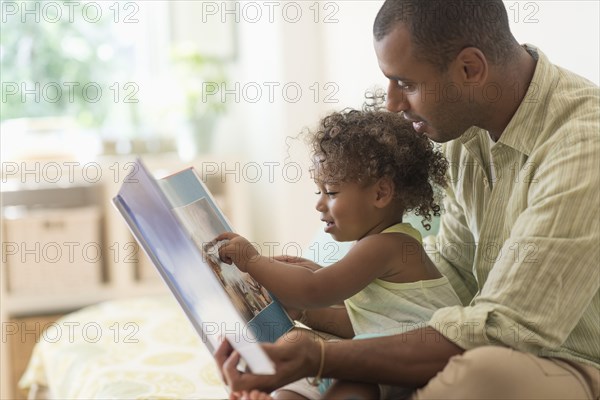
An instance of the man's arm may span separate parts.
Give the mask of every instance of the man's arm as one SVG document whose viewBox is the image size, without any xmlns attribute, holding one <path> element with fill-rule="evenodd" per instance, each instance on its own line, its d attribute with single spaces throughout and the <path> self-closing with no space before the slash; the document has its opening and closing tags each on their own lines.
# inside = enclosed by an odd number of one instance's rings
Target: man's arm
<svg viewBox="0 0 600 400">
<path fill-rule="evenodd" d="M 589 127 L 570 125 L 530 155 L 525 166 L 520 167 L 516 176 L 505 176 L 497 184 L 513 182 L 510 201 L 499 206 L 492 203 L 489 208 L 505 207 L 503 222 L 510 235 L 502 242 L 493 242 L 488 236 L 479 246 L 495 247 L 499 250 L 486 260 L 483 253 L 482 264 L 492 259 L 493 264 L 477 269 L 483 283 L 478 295 L 469 306 L 443 308 L 435 312 L 428 324 L 442 332 L 452 332 L 456 344 L 466 349 L 487 345 L 503 345 L 517 350 L 540 355 L 574 357 L 597 362 L 598 349 L 590 338 L 598 338 L 598 293 L 600 286 L 598 263 L 600 238 L 598 201 L 600 145 L 597 122 L 594 130 Z"/>
<path fill-rule="evenodd" d="M 325 353 L 325 366 L 323 376 L 352 381 L 388 384 L 397 386 L 410 387 L 421 387 L 445 367 L 450 357 L 464 353 L 462 349 L 447 339 L 432 327 L 424 327 L 398 335 L 377 338 L 335 342 L 327 342 Z"/>
<path fill-rule="evenodd" d="M 438 332 L 429 326 L 399 335 L 360 340 L 344 340 L 336 342 L 326 342 L 325 349 L 324 367 L 322 376 L 361 382 L 381 383 L 407 387 L 419 387 L 424 385 L 446 365 L 450 357 L 463 353 L 462 349 L 446 339 Z M 241 373 L 236 367 L 240 357 L 227 342 L 223 343 L 214 354 L 226 382 L 233 391 L 256 389 L 270 391 L 301 378 L 316 375 L 320 365 L 320 346 L 311 331 L 295 331 L 279 339 L 278 343 L 262 345 L 275 364 L 276 374 L 267 376 Z"/>
</svg>

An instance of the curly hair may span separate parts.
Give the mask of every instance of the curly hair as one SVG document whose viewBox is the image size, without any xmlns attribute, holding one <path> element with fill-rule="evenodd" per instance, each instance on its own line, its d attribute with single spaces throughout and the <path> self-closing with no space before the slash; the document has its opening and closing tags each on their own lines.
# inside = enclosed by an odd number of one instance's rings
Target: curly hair
<svg viewBox="0 0 600 400">
<path fill-rule="evenodd" d="M 448 164 L 443 155 L 435 149 L 432 142 L 425 137 L 416 133 L 411 124 L 398 114 L 365 108 L 364 110 L 346 109 L 340 112 L 334 112 L 321 120 L 317 130 L 309 133 L 308 139 L 313 155 L 313 174 L 325 182 L 350 182 L 369 185 L 384 177 L 388 177 L 393 181 L 395 189 L 394 199 L 399 201 L 405 212 L 412 211 L 423 218 L 421 223 L 429 231 L 432 214 L 439 217 L 441 208 L 437 199 L 435 186 L 446 186 L 445 174 Z"/>
</svg>

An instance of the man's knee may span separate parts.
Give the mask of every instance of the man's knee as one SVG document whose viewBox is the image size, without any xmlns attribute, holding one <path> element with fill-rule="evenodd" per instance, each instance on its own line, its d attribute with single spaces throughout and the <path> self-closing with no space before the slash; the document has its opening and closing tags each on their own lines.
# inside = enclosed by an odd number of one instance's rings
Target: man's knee
<svg viewBox="0 0 600 400">
<path fill-rule="evenodd" d="M 486 346 L 467 351 L 461 355 L 452 357 L 444 369 L 429 382 L 426 386 L 415 393 L 413 398 L 420 399 L 484 399 L 495 393 L 497 399 L 499 394 L 506 393 L 506 383 L 514 381 L 512 376 L 505 376 L 513 373 L 506 360 L 512 350 L 500 347 Z"/>
<path fill-rule="evenodd" d="M 454 387 L 460 391 L 464 390 L 467 393 L 480 393 L 482 390 L 487 391 L 491 389 L 490 385 L 499 385 L 499 390 L 507 382 L 514 382 L 514 374 L 518 373 L 514 368 L 510 368 L 512 363 L 508 360 L 514 351 L 507 348 L 492 346 L 485 346 L 466 351 L 461 356 L 452 357 L 442 372 L 438 377 L 444 385 Z"/>
<path fill-rule="evenodd" d="M 492 399 L 554 398 L 558 399 L 575 398 L 587 398 L 586 390 L 569 370 L 557 365 L 553 361 L 541 359 L 529 354 L 498 346 L 486 346 L 467 351 L 461 355 L 451 358 L 445 368 L 424 387 L 416 392 L 414 398 L 421 399 Z"/>
<path fill-rule="evenodd" d="M 505 376 L 510 380 L 511 375 L 518 373 L 515 369 L 511 367 L 512 363 L 510 359 L 514 356 L 516 352 L 509 348 L 494 346 L 485 346 L 469 350 L 458 357 L 451 359 L 446 368 L 458 368 L 463 371 L 457 377 L 470 380 L 475 378 L 483 380 L 492 379 L 497 379 L 501 376 Z"/>
</svg>

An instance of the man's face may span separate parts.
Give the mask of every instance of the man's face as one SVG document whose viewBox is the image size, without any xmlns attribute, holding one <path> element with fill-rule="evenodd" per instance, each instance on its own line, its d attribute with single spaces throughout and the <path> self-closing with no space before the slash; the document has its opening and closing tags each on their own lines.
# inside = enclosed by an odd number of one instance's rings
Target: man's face
<svg viewBox="0 0 600 400">
<path fill-rule="evenodd" d="M 453 79 L 452 72 L 452 62 L 447 72 L 442 72 L 431 64 L 415 57 L 415 53 L 408 30 L 404 25 L 399 24 L 396 28 L 379 41 L 375 41 L 375 50 L 380 68 L 389 81 L 387 93 L 387 109 L 393 112 L 403 112 L 405 118 L 413 123 L 413 127 L 417 132 L 425 135 L 436 142 L 444 142 L 458 138 L 471 126 L 469 114 L 469 100 L 462 84 Z"/>
</svg>

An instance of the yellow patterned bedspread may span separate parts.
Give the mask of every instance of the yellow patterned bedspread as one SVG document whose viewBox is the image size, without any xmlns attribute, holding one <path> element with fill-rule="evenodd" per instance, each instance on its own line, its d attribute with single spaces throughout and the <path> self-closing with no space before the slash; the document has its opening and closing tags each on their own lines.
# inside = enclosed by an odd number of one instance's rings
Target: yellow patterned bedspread
<svg viewBox="0 0 600 400">
<path fill-rule="evenodd" d="M 98 304 L 67 315 L 48 327 L 34 351 L 28 367 L 20 382 L 21 387 L 28 388 L 35 384 L 48 387 L 53 398 L 64 399 L 220 399 L 228 397 L 217 370 L 214 360 L 174 299 L 170 295 L 108 302 Z"/>
</svg>

